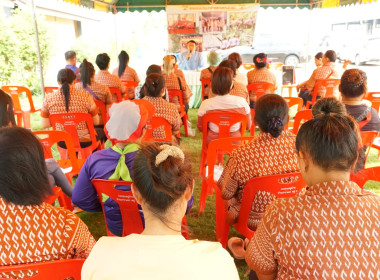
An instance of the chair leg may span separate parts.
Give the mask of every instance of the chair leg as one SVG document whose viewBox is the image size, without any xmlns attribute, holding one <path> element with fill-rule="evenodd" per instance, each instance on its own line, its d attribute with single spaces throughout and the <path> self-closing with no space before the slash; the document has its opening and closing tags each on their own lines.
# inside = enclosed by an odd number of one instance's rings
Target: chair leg
<svg viewBox="0 0 380 280">
<path fill-rule="evenodd" d="M 186 215 L 185 215 L 182 220 L 181 228 L 181 232 L 184 238 L 188 240 L 189 239 L 189 235 L 187 223 Z"/>
<path fill-rule="evenodd" d="M 221 193 L 219 189 L 215 189 L 215 203 L 216 211 L 215 209 L 216 217 L 216 237 L 217 241 L 221 243 L 224 248 L 228 247 L 227 246 L 228 235 L 230 227 L 226 222 L 226 212 L 224 204 L 225 203 L 223 199 L 221 197 Z"/>
<path fill-rule="evenodd" d="M 208 184 L 206 179 L 203 179 L 202 182 L 201 190 L 200 201 L 199 205 L 198 216 L 202 213 L 204 212 L 206 200 L 207 198 L 208 188 Z"/>
<path fill-rule="evenodd" d="M 185 135 L 186 137 L 190 136 L 188 134 L 188 126 L 187 122 L 188 118 L 188 114 L 187 116 L 186 112 L 182 119 L 184 125 Z"/>
<path fill-rule="evenodd" d="M 202 146 L 201 156 L 200 165 L 199 176 L 203 177 L 205 172 L 204 170 L 205 170 L 206 157 L 206 153 L 203 149 L 203 148 Z"/>
<path fill-rule="evenodd" d="M 29 129 L 31 128 L 30 117 L 30 111 L 23 111 L 22 113 L 24 125 L 23 126 L 24 128 Z"/>
</svg>

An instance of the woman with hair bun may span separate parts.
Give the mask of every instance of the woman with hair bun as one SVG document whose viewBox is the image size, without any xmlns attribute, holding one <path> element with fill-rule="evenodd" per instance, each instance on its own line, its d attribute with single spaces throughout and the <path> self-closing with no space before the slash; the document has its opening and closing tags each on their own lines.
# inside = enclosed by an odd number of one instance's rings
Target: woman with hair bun
<svg viewBox="0 0 380 280">
<path fill-rule="evenodd" d="M 361 131 L 380 131 L 380 119 L 378 114 L 375 109 L 370 107 L 363 103 L 363 99 L 367 91 L 367 77 L 365 72 L 361 70 L 357 69 L 350 69 L 345 71 L 341 78 L 339 88 L 342 97 L 342 101 L 345 106 L 347 111 L 358 123 L 359 127 Z"/>
<path fill-rule="evenodd" d="M 226 250 L 217 242 L 193 240 L 186 240 L 181 234 L 181 222 L 186 210 L 187 203 L 193 192 L 193 179 L 191 165 L 191 161 L 179 147 L 155 143 L 151 143 L 142 146 L 135 159 L 133 170 L 134 176 L 132 191 L 137 202 L 141 204 L 145 219 L 145 230 L 140 234 L 131 234 L 125 237 L 104 237 L 100 238 L 89 257 L 84 264 L 82 271 L 82 280 L 113 279 L 119 279 L 127 275 L 129 279 L 158 279 L 172 280 L 177 279 L 208 279 L 233 280 L 239 278 L 234 262 Z"/>
<path fill-rule="evenodd" d="M 245 258 L 250 268 L 255 271 L 259 279 L 356 279 L 360 278 L 371 279 L 380 279 L 380 264 L 378 234 L 380 230 L 380 196 L 364 191 L 355 183 L 350 180 L 350 174 L 355 165 L 358 155 L 358 145 L 360 141 L 358 134 L 357 124 L 351 116 L 340 113 L 330 99 L 317 102 L 313 108 L 318 106 L 314 118 L 308 121 L 301 126 L 296 138 L 296 148 L 301 174 L 308 187 L 294 197 L 274 200 L 266 209 L 264 216 L 248 246 Z M 369 256 L 363 258 L 359 256 Z"/>
<path fill-rule="evenodd" d="M 168 102 L 162 98 L 165 90 L 165 80 L 161 74 L 156 74 L 154 73 L 147 76 L 145 82 L 144 87 L 146 96 L 142 99 L 145 99 L 153 104 L 155 108 L 155 117 L 161 117 L 165 119 L 169 122 L 172 127 L 172 134 L 174 140 L 176 136 L 180 131 L 181 120 L 178 111 L 177 106 L 173 104 Z M 157 128 L 153 133 L 153 137 L 159 139 L 165 139 L 165 133 L 163 129 Z"/>
<path fill-rule="evenodd" d="M 256 104 L 254 121 L 259 127 L 261 133 L 249 143 L 234 150 L 233 154 L 228 161 L 218 182 L 218 186 L 221 190 L 223 199 L 227 200 L 229 208 L 227 220 L 229 224 L 235 223 L 238 219 L 244 187 L 248 180 L 254 177 L 295 172 L 299 170 L 296 155 L 294 151 L 295 135 L 285 129 L 289 117 L 288 114 L 289 109 L 287 103 L 281 96 L 274 94 L 269 94 L 261 97 Z M 266 205 L 259 202 L 259 196 L 267 198 L 268 203 L 275 198 L 270 194 L 266 192 L 260 192 L 255 198 L 249 218 L 248 225 L 252 230 L 256 230 L 257 226 L 260 221 Z"/>
</svg>

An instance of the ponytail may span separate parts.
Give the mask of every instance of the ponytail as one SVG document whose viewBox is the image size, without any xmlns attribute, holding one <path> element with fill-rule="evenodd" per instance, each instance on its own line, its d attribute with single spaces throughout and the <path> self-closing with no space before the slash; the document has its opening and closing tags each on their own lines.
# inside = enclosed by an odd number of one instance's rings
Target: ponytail
<svg viewBox="0 0 380 280">
<path fill-rule="evenodd" d="M 118 57 L 119 61 L 118 75 L 119 77 L 120 78 L 124 72 L 126 67 L 128 66 L 129 59 L 129 55 L 125 51 L 121 51 Z"/>
<path fill-rule="evenodd" d="M 61 69 L 58 73 L 57 77 L 57 81 L 61 84 L 61 93 L 64 95 L 65 103 L 66 110 L 68 113 L 69 107 L 70 86 L 74 80 L 76 79 L 76 75 L 75 74 L 71 69 L 65 68 L 66 69 Z"/>
<path fill-rule="evenodd" d="M 85 88 L 87 87 L 87 85 L 91 85 L 91 79 L 93 76 L 95 72 L 93 65 L 85 59 L 84 59 L 82 63 L 79 68 L 80 72 L 80 78 L 84 89 Z"/>
</svg>

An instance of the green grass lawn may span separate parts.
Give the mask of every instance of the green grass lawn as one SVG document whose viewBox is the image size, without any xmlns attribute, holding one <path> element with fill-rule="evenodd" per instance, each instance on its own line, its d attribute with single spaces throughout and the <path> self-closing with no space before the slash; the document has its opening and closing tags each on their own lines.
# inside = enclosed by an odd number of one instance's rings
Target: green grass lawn
<svg viewBox="0 0 380 280">
<path fill-rule="evenodd" d="M 215 226 L 215 201 L 213 196 L 208 196 L 204 213 L 199 216 L 197 215 L 201 188 L 201 179 L 198 175 L 199 172 L 200 156 L 202 141 L 201 133 L 196 129 L 196 135 L 193 137 L 184 137 L 183 128 L 182 126 L 182 136 L 181 147 L 191 156 L 193 171 L 193 175 L 195 180 L 194 199 L 194 205 L 187 218 L 190 234 L 190 238 L 195 239 L 215 241 L 216 239 Z M 98 239 L 102 236 L 106 235 L 106 230 L 102 213 L 94 213 L 82 212 L 77 215 L 88 225 L 89 229 L 95 238 Z M 377 150 L 372 149 L 369 156 L 366 167 L 368 167 L 380 165 L 380 161 L 377 156 Z M 247 279 L 244 274 L 248 268 L 244 260 L 235 260 L 241 279 Z M 364 188 L 380 195 L 380 183 L 374 182 L 369 182 Z M 33 130 L 42 130 L 39 121 L 39 114 L 32 114 L 32 126 Z M 196 128 L 197 113 L 197 109 L 189 109 L 189 117 L 193 127 Z M 230 232 L 230 236 L 241 236 L 233 227 Z"/>
</svg>

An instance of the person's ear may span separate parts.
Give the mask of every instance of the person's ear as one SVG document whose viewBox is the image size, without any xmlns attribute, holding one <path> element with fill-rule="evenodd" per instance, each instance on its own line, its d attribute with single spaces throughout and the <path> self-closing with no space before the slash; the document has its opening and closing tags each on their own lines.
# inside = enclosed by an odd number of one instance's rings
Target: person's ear
<svg viewBox="0 0 380 280">
<path fill-rule="evenodd" d="M 298 158 L 300 170 L 302 173 L 302 171 L 307 172 L 309 168 L 309 159 L 304 152 L 300 151 L 298 153 Z"/>
<path fill-rule="evenodd" d="M 192 183 L 193 184 L 191 184 L 186 188 L 185 193 L 185 197 L 186 201 L 189 201 L 191 199 L 191 195 L 193 194 L 195 184 L 195 180 L 193 180 Z"/>
<path fill-rule="evenodd" d="M 142 203 L 142 199 L 141 195 L 134 184 L 135 183 L 132 183 L 131 188 L 132 193 L 134 198 L 136 199 L 137 203 L 141 205 Z"/>
</svg>

